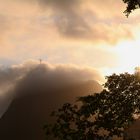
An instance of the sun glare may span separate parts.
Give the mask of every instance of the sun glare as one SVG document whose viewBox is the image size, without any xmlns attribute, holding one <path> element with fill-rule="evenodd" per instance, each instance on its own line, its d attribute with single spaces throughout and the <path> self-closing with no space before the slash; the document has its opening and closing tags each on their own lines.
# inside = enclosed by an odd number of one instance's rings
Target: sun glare
<svg viewBox="0 0 140 140">
<path fill-rule="evenodd" d="M 133 73 L 135 68 L 135 67 L 139 67 L 140 65 L 140 41 L 139 39 L 137 40 L 130 41 L 124 42 L 122 42 L 117 45 L 115 50 L 118 56 L 119 64 L 120 69 L 127 72 Z"/>
</svg>

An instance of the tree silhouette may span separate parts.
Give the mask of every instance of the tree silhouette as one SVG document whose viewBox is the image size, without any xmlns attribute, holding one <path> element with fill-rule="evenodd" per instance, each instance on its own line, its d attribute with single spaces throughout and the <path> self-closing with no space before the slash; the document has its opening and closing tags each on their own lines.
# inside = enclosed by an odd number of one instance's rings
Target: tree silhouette
<svg viewBox="0 0 140 140">
<path fill-rule="evenodd" d="M 104 89 L 102 92 L 87 96 L 78 98 L 78 104 L 72 104 L 68 103 L 64 104 L 61 108 L 51 114 L 56 118 L 55 123 L 51 124 L 46 124 L 44 127 L 47 137 L 55 137 L 60 140 L 111 140 L 114 136 L 121 137 L 126 139 L 127 134 L 125 133 L 127 128 L 139 117 L 140 113 L 140 81 L 138 73 L 132 74 L 125 73 L 118 75 L 116 74 L 106 77 L 107 81 L 104 85 Z"/>
<path fill-rule="evenodd" d="M 123 12 L 126 14 L 127 18 L 131 12 L 136 9 L 140 8 L 140 0 L 123 0 L 123 2 L 127 4 L 126 10 Z"/>
</svg>

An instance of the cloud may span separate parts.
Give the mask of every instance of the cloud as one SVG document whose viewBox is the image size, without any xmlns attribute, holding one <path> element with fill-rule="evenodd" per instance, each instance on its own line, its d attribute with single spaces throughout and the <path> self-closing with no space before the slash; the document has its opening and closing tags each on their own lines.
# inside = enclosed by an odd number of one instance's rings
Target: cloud
<svg viewBox="0 0 140 140">
<path fill-rule="evenodd" d="M 76 9 L 77 5 L 78 7 L 79 5 L 82 1 L 83 0 L 70 0 L 72 1 L 66 0 L 58 0 L 60 1 L 54 0 L 36 0 L 43 6 L 47 6 L 48 5 L 54 7 L 54 9 L 62 10 L 63 11 L 64 10 L 73 11 L 75 7 Z"/>
<path fill-rule="evenodd" d="M 0 87 L 3 86 L 8 85 L 12 83 L 12 84 L 21 78 L 24 77 L 24 73 L 26 76 L 26 72 L 27 74 L 29 70 L 30 71 L 34 66 L 34 62 L 33 64 L 34 61 L 28 61 L 24 63 L 19 65 L 13 65 L 10 67 L 5 67 L 1 65 L 0 70 Z"/>
<path fill-rule="evenodd" d="M 43 139 L 44 132 L 42 131 L 42 127 L 44 123 L 48 120 L 50 112 L 66 102 L 74 102 L 77 96 L 81 96 L 90 94 L 101 91 L 102 87 L 100 85 L 97 81 L 103 80 L 99 72 L 96 70 L 88 68 L 82 68 L 72 65 L 64 65 L 60 64 L 54 65 L 43 62 L 41 63 L 38 61 L 31 60 L 22 64 L 13 66 L 11 68 L 3 69 L 1 67 L 0 75 L 4 75 L 3 76 L 0 83 L 1 86 L 3 81 L 6 88 L 10 82 L 15 84 L 7 91 L 2 92 L 0 98 L 0 113 L 4 113 L 4 114 L 0 120 L 0 135 L 2 139 L 8 140 L 9 138 L 14 139 L 31 139 L 38 140 Z M 7 108 L 6 114 L 4 112 Z M 8 136 L 4 135 L 8 133 Z M 8 96 L 3 96 L 6 94 Z M 8 105 L 9 107 L 7 110 Z"/>
<path fill-rule="evenodd" d="M 29 1 L 17 0 L 14 2 L 7 0 L 6 5 L 4 1 L 2 4 L 4 8 L 5 8 L 6 12 L 1 11 L 2 15 L 6 18 L 11 18 L 10 22 L 12 21 L 18 22 L 15 24 L 21 24 L 30 21 L 30 24 L 26 25 L 32 29 L 32 26 L 36 26 L 36 22 L 32 23 L 33 18 L 37 18 L 38 16 L 42 16 L 46 17 L 47 22 L 53 20 L 54 23 L 50 23 L 53 24 L 57 29 L 59 34 L 68 39 L 69 38 L 76 38 L 88 40 L 104 40 L 110 42 L 109 36 L 110 37 L 114 39 L 116 38 L 119 40 L 119 36 L 111 36 L 112 34 L 112 29 L 120 28 L 120 24 L 115 25 L 113 21 L 116 21 L 116 18 L 120 20 L 121 18 L 121 21 L 126 20 L 122 13 L 118 11 L 119 12 L 115 12 L 114 8 L 120 7 L 122 11 L 123 4 L 120 2 L 115 2 L 111 0 L 105 1 L 107 2 L 102 2 L 101 0 L 97 1 L 87 0 L 86 2 L 82 0 L 70 0 L 72 1 L 66 0 L 33 0 Z M 131 28 L 125 28 L 126 32 L 125 34 L 119 33 L 120 38 L 129 39 L 133 36 L 133 34 L 130 29 Z M 12 9 L 14 9 L 13 13 L 9 10 L 8 5 L 11 5 Z M 103 27 L 109 28 L 111 30 L 107 30 Z M 27 10 L 23 14 L 23 9 Z M 110 24 L 112 24 L 111 28 L 110 28 Z M 17 26 L 13 27 L 17 29 Z M 39 7 L 35 5 L 39 5 L 40 9 Z M 104 26 L 101 25 L 102 22 Z M 118 33 L 120 31 L 117 31 L 117 35 Z M 129 31 L 129 34 L 126 33 Z M 22 22 L 18 21 L 22 20 Z M 46 27 L 47 29 L 47 24 Z"/>
<path fill-rule="evenodd" d="M 130 23 L 138 21 L 134 24 L 136 24 L 140 22 L 133 18 L 126 19 L 122 12 L 114 10 L 116 6 L 122 6 L 119 2 L 108 0 L 105 3 L 100 0 L 96 1 L 89 0 L 85 1 L 81 0 L 75 0 L 70 1 L 66 0 L 32 0 L 28 1 L 18 0 L 13 1 L 9 0 L 1 0 L 0 11 L 1 14 L 0 19 L 0 28 L 1 32 L 0 39 L 0 48 L 1 50 L 0 55 L 0 59 L 4 60 L 13 59 L 13 61 L 22 61 L 31 57 L 35 59 L 48 54 L 53 50 L 52 54 L 56 53 L 55 50 L 58 49 L 62 52 L 64 45 L 68 52 L 71 52 L 71 47 L 76 48 L 74 51 L 75 52 L 77 48 L 81 47 L 84 43 L 84 47 L 87 48 L 87 43 L 91 43 L 93 46 L 91 51 L 97 51 L 93 49 L 99 45 L 105 47 L 107 47 L 103 44 L 111 45 L 112 46 L 120 41 L 133 38 L 133 30 L 135 26 Z M 18 55 L 21 58 L 16 59 Z M 70 48 L 70 44 L 73 44 Z"/>
<path fill-rule="evenodd" d="M 3 94 L 8 94 L 6 98 L 4 96 L 0 96 L 0 113 L 6 113 L 2 117 L 0 120 L 0 135 L 1 139 L 8 140 L 10 139 L 19 140 L 31 139 L 36 140 L 41 140 L 45 139 L 44 132 L 42 128 L 46 121 L 51 121 L 48 116 L 50 112 L 58 107 L 65 102 L 73 102 L 76 97 L 93 93 L 101 91 L 102 89 L 100 85 L 97 81 L 101 81 L 102 79 L 100 74 L 97 70 L 86 68 L 82 68 L 72 65 L 65 65 L 59 64 L 55 65 L 44 62 L 40 63 L 39 61 L 30 60 L 22 64 L 12 66 L 11 68 L 5 68 L 1 67 L 0 74 L 0 85 L 2 85 L 2 80 L 7 89 L 7 84 L 14 83 L 14 88 L 9 88 L 8 92 L 3 90 Z M 134 132 L 135 136 L 140 136 L 138 135 L 139 129 L 139 121 L 138 124 L 133 126 L 137 128 L 135 129 L 133 128 L 129 131 Z M 9 106 L 6 112 L 5 109 Z M 14 95 L 13 97 L 8 95 Z"/>
<path fill-rule="evenodd" d="M 9 65 L 7 64 L 19 63 L 25 60 L 30 58 L 35 59 L 41 58 L 46 59 L 51 63 L 72 63 L 80 65 L 85 64 L 89 66 L 98 67 L 107 67 L 110 69 L 112 66 L 115 67 L 117 62 L 118 62 L 119 58 L 115 53 L 115 51 L 110 53 L 106 53 L 109 48 L 108 46 L 117 46 L 116 44 L 121 41 L 126 41 L 133 38 L 133 29 L 137 30 L 139 27 L 139 18 L 132 18 L 126 19 L 122 12 L 123 9 L 119 11 L 114 9 L 121 7 L 121 3 L 117 1 L 109 0 L 104 2 L 100 0 L 94 0 L 96 1 L 88 0 L 85 1 L 81 0 L 70 1 L 66 0 L 59 1 L 57 0 L 43 0 L 17 0 L 13 1 L 9 0 L 1 0 L 0 11 L 1 15 L 0 22 L 1 28 L 0 26 L 1 33 L 0 38 L 0 63 Z M 98 59 L 100 55 L 103 59 Z"/>
<path fill-rule="evenodd" d="M 38 4 L 41 10 L 38 10 L 38 13 L 36 11 L 36 15 L 40 12 L 44 17 L 44 19 L 47 23 L 49 20 L 54 22 L 50 23 L 55 27 L 51 27 L 57 29 L 57 33 L 55 30 L 55 34 L 58 33 L 63 38 L 68 39 L 72 39 L 76 41 L 77 39 L 81 40 L 90 41 L 101 42 L 103 41 L 112 44 L 114 44 L 121 40 L 126 39 L 132 39 L 133 37 L 133 33 L 130 29 L 130 27 L 124 29 L 123 25 L 119 23 L 115 25 L 116 18 L 122 21 L 125 20 L 123 15 L 120 15 L 120 12 L 114 12 L 114 8 L 117 8 L 116 5 L 122 9 L 120 10 L 124 9 L 121 7 L 123 7 L 121 2 L 114 2 L 111 0 L 106 1 L 108 2 L 97 1 L 87 0 L 86 2 L 82 0 L 75 0 L 70 1 L 66 0 L 59 0 L 61 1 L 55 0 L 33 0 L 29 2 L 25 1 L 32 7 L 33 7 L 37 4 Z M 22 0 L 18 1 L 23 3 Z M 45 17 L 49 17 L 47 18 L 45 20 Z M 43 28 L 47 28 L 48 24 L 47 26 Z M 115 30 L 116 28 L 120 30 Z M 103 15 L 103 11 L 104 9 L 104 13 Z M 53 33 L 53 28 L 52 31 Z"/>
<path fill-rule="evenodd" d="M 41 62 L 41 64 L 40 65 L 40 61 L 34 60 L 28 60 L 30 61 L 26 61 L 22 64 L 18 65 L 13 65 L 12 68 L 13 69 L 23 73 L 30 74 L 30 72 L 32 73 L 34 71 L 38 72 L 40 77 L 40 74 L 45 75 L 46 79 L 47 80 L 49 81 L 48 83 L 53 85 L 56 81 L 57 82 L 56 79 L 63 79 L 62 80 L 62 81 L 66 81 L 60 85 L 64 86 L 64 85 L 68 83 L 73 83 L 75 80 L 75 82 L 89 80 L 93 79 L 98 81 L 102 81 L 103 79 L 101 78 L 103 78 L 97 70 L 92 68 L 85 67 L 79 67 L 73 64 L 51 64 L 46 61 Z M 57 84 L 56 82 L 56 85 L 60 84 L 61 82 L 61 80 L 59 80 Z M 50 82 L 49 79 L 55 80 L 50 83 Z M 37 72 L 36 75 L 37 76 L 38 76 Z M 41 71 L 38 71 L 39 70 Z"/>
<path fill-rule="evenodd" d="M 33 62 L 30 66 L 30 62 L 29 62 L 22 64 L 9 67 L 6 67 L 0 66 L 0 118 L 4 112 L 5 112 L 9 105 L 16 95 L 15 93 L 15 89 L 16 85 L 20 79 L 22 79 L 24 76 L 25 75 L 34 67 Z"/>
<path fill-rule="evenodd" d="M 102 77 L 97 70 L 92 69 L 88 68 L 81 68 L 74 65 L 66 65 L 60 64 L 56 65 L 52 65 L 48 63 L 45 63 L 39 64 L 39 61 L 29 60 L 31 61 L 26 61 L 25 63 L 17 65 L 14 65 L 8 68 L 0 67 L 0 86 L 1 90 L 0 97 L 5 99 L 6 101 L 6 97 L 11 96 L 12 96 L 10 92 L 11 92 L 21 84 L 18 83 L 23 83 L 22 85 L 26 87 L 29 83 L 29 87 L 33 88 L 34 90 L 34 87 L 38 88 L 44 86 L 43 88 L 47 88 L 56 89 L 64 88 L 68 86 L 72 86 L 76 84 L 79 84 L 86 81 L 93 80 L 102 81 Z M 15 97 L 15 93 L 11 93 L 14 94 Z M 26 82 L 24 81 L 25 79 L 26 81 Z M 11 91 L 9 90 L 12 89 Z"/>
<path fill-rule="evenodd" d="M 76 37 L 80 38 L 81 37 L 86 37 L 89 33 L 90 35 L 90 28 L 85 20 L 82 16 L 82 13 L 80 13 L 81 8 L 80 5 L 81 5 L 83 1 L 81 0 L 70 0 L 72 1 L 66 0 L 58 0 L 60 1 L 54 0 L 38 0 L 39 4 L 44 7 L 50 8 L 52 12 L 52 15 L 54 19 L 54 22 L 59 32 L 60 33 L 65 36 L 68 37 L 72 37 L 72 38 Z"/>
<path fill-rule="evenodd" d="M 119 40 L 124 39 L 131 39 L 133 38 L 133 34 L 130 30 L 130 28 L 124 28 L 123 26 L 116 24 L 112 23 L 112 21 L 116 18 L 120 18 L 122 17 L 118 14 L 113 12 L 114 9 L 110 8 L 107 7 L 111 7 L 115 8 L 116 5 L 122 9 L 122 3 L 118 2 L 114 2 L 111 0 L 109 0 L 105 3 L 99 0 L 100 1 L 94 1 L 89 0 L 86 2 L 82 0 L 71 0 L 73 1 L 65 0 L 59 0 L 61 1 L 55 0 L 37 0 L 41 6 L 45 8 L 46 7 L 51 9 L 52 11 L 52 16 L 54 20 L 55 25 L 57 28 L 60 34 L 67 38 L 91 40 L 102 41 L 108 42 L 112 44 L 116 44 Z M 101 9 L 105 10 L 104 11 L 104 15 L 102 10 Z M 118 28 L 118 30 L 115 29 Z M 90 4 L 91 6 L 88 5 Z"/>
</svg>

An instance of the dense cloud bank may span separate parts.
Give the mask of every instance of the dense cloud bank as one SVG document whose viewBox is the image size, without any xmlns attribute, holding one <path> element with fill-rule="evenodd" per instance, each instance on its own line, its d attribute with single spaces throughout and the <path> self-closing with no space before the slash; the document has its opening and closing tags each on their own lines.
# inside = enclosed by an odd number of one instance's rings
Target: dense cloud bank
<svg viewBox="0 0 140 140">
<path fill-rule="evenodd" d="M 95 70 L 87 68 L 80 68 L 76 66 L 72 65 L 63 65 L 61 64 L 57 65 L 53 65 L 46 63 L 41 63 L 38 61 L 29 61 L 22 64 L 13 66 L 9 68 L 5 68 L 1 67 L 0 70 L 0 87 L 1 91 L 0 98 L 0 112 L 2 116 L 0 120 L 0 135 L 1 139 L 7 140 L 11 139 L 18 140 L 28 140 L 32 139 L 35 140 L 44 140 L 45 136 L 44 132 L 42 128 L 45 122 L 50 122 L 51 120 L 49 116 L 50 112 L 60 107 L 63 103 L 68 102 L 75 102 L 76 97 L 90 94 L 94 94 L 94 92 L 99 92 L 103 89 L 98 82 L 103 80 L 100 74 Z M 131 133 L 129 134 L 139 137 L 139 120 L 130 129 Z"/>
<path fill-rule="evenodd" d="M 2 100 L 1 104 L 1 116 L 3 112 L 5 112 L 3 116 L 1 117 L 0 122 L 0 136 L 5 140 L 11 139 L 18 140 L 26 139 L 26 140 L 30 139 L 39 140 L 43 139 L 44 133 L 42 129 L 43 124 L 48 120 L 49 122 L 49 117 L 50 112 L 54 110 L 66 102 L 74 102 L 77 96 L 81 96 L 90 94 L 101 91 L 102 87 L 100 85 L 97 81 L 101 81 L 102 79 L 99 73 L 95 70 L 87 68 L 81 68 L 71 65 L 53 65 L 46 63 L 40 63 L 36 61 L 30 61 L 23 64 L 14 66 L 10 68 L 1 69 L 0 78 L 1 76 L 0 84 L 6 87 L 7 83 L 10 86 L 8 91 L 2 91 L 0 100 Z M 9 107 L 6 112 L 5 110 L 9 104 Z M 3 101 L 2 98 L 6 98 Z"/>
<path fill-rule="evenodd" d="M 119 42 L 124 41 L 127 39 L 133 40 L 135 36 L 134 35 L 135 27 L 139 28 L 139 18 L 134 17 L 130 19 L 126 19 L 122 12 L 125 8 L 123 9 L 125 6 L 122 1 L 106 0 L 108 1 L 96 0 L 53 0 L 14 0 L 16 1 L 8 0 L 1 0 L 0 11 L 0 28 L 1 32 L 0 39 L 0 44 L 1 48 L 0 55 L 0 62 L 4 64 L 18 63 L 29 58 L 33 58 L 36 59 L 41 58 L 46 59 L 52 63 L 72 63 L 80 65 L 84 64 L 89 66 L 111 68 L 118 63 L 118 57 L 115 50 L 111 51 L 113 50 L 107 46 L 116 46 Z M 113 10 L 118 8 L 119 6 L 120 10 Z"/>
<path fill-rule="evenodd" d="M 31 60 L 19 65 L 15 65 L 11 67 L 7 68 L 5 68 L 1 66 L 0 71 L 0 89 L 1 87 L 0 96 L 0 101 L 1 99 L 0 106 L 0 110 L 3 110 L 3 106 L 5 106 L 5 102 L 7 104 L 6 100 L 8 99 L 8 103 L 14 96 L 21 96 L 21 93 L 16 94 L 15 89 L 22 85 L 26 88 L 27 84 L 29 89 L 29 87 L 32 89 L 37 88 L 48 89 L 46 88 L 55 90 L 63 88 L 66 88 L 73 85 L 78 84 L 84 83 L 85 81 L 92 80 L 102 81 L 102 78 L 99 73 L 95 70 L 87 68 L 80 68 L 73 65 L 64 65 L 60 64 L 56 65 L 52 65 L 47 63 L 44 63 L 40 64 L 40 62 Z M 1 111 L 0 113 L 0 117 L 1 115 L 3 111 Z"/>
<path fill-rule="evenodd" d="M 81 38 L 85 37 L 86 38 L 90 36 L 91 34 L 91 29 L 86 21 L 82 16 L 80 12 L 80 6 L 83 2 L 83 0 L 70 0 L 72 1 L 66 0 L 37 0 L 41 6 L 45 6 L 51 8 L 53 12 L 53 16 L 55 16 L 56 20 L 55 18 L 54 22 L 59 32 L 60 33 L 65 36 L 68 37 L 72 37 L 72 38 L 76 37 Z"/>
<path fill-rule="evenodd" d="M 113 44 L 121 40 L 121 38 L 129 39 L 133 39 L 133 34 L 127 26 L 127 25 L 121 27 L 114 23 L 112 19 L 110 22 L 110 16 L 115 18 L 116 17 L 120 19 L 121 18 L 119 14 L 121 12 L 116 13 L 112 12 L 112 14 L 108 11 L 108 7 L 110 7 L 110 11 L 112 10 L 111 7 L 117 8 L 118 7 L 122 8 L 123 7 L 121 2 L 115 2 L 111 0 L 105 1 L 107 2 L 103 2 L 100 0 L 97 1 L 87 0 L 88 1 L 80 0 L 32 0 L 33 3 L 37 2 L 41 9 L 50 9 L 52 18 L 56 27 L 57 27 L 58 31 L 63 37 L 76 39 L 75 38 L 83 39 L 88 40 L 104 41 L 103 40 Z M 109 16 L 108 21 L 104 21 L 104 18 L 100 15 L 101 11 L 101 8 L 103 8 L 105 13 L 104 13 L 108 18 Z M 117 32 L 115 29 L 116 27 L 118 30 Z"/>
<path fill-rule="evenodd" d="M 63 38 L 68 39 L 72 39 L 76 41 L 77 39 L 82 40 L 99 42 L 104 42 L 113 44 L 118 42 L 123 39 L 133 39 L 134 35 L 130 27 L 130 23 L 124 23 L 125 17 L 122 12 L 125 8 L 123 10 L 123 3 L 117 1 L 109 0 L 104 2 L 101 0 L 96 1 L 88 0 L 87 1 L 81 0 L 29 0 L 31 1 L 25 0 L 16 0 L 16 2 L 11 2 L 8 0 L 7 5 L 2 3 L 7 9 L 6 9 L 8 13 L 6 17 L 4 13 L 0 15 L 0 25 L 4 35 L 10 41 L 8 34 L 11 34 L 18 38 L 18 32 L 21 32 L 20 37 L 25 35 L 29 32 L 32 36 L 36 36 L 34 32 L 38 31 L 38 28 L 44 32 L 43 34 L 38 32 L 43 39 L 44 37 L 44 33 L 47 39 L 48 32 L 54 36 L 57 34 L 63 41 Z M 8 11 L 8 5 L 11 5 L 14 10 L 12 16 L 9 9 Z M 27 11 L 23 14 L 22 10 L 24 10 L 27 9 Z M 118 7 L 120 8 L 120 11 L 116 10 Z M 50 33 L 49 27 L 52 28 Z M 115 20 L 118 19 L 118 21 Z"/>
</svg>

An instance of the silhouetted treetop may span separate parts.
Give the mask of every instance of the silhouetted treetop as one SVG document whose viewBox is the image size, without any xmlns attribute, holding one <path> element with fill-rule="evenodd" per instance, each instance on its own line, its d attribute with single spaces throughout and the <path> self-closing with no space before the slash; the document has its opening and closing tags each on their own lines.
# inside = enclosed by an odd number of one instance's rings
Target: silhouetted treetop
<svg viewBox="0 0 140 140">
<path fill-rule="evenodd" d="M 47 136 L 53 136 L 61 140 L 77 140 L 77 138 L 80 140 L 107 140 L 112 139 L 115 135 L 118 137 L 126 137 L 125 131 L 136 119 L 140 114 L 140 80 L 138 74 L 133 74 L 125 73 L 120 75 L 114 74 L 107 77 L 107 81 L 104 85 L 104 89 L 102 92 L 78 98 L 78 104 L 80 101 L 80 104 L 76 105 L 68 103 L 64 104 L 60 109 L 52 114 L 56 118 L 56 122 L 51 125 L 45 125 L 45 128 Z"/>
<path fill-rule="evenodd" d="M 126 10 L 123 12 L 126 14 L 127 18 L 131 12 L 136 9 L 140 8 L 140 0 L 123 0 L 123 2 L 127 4 Z"/>
</svg>

